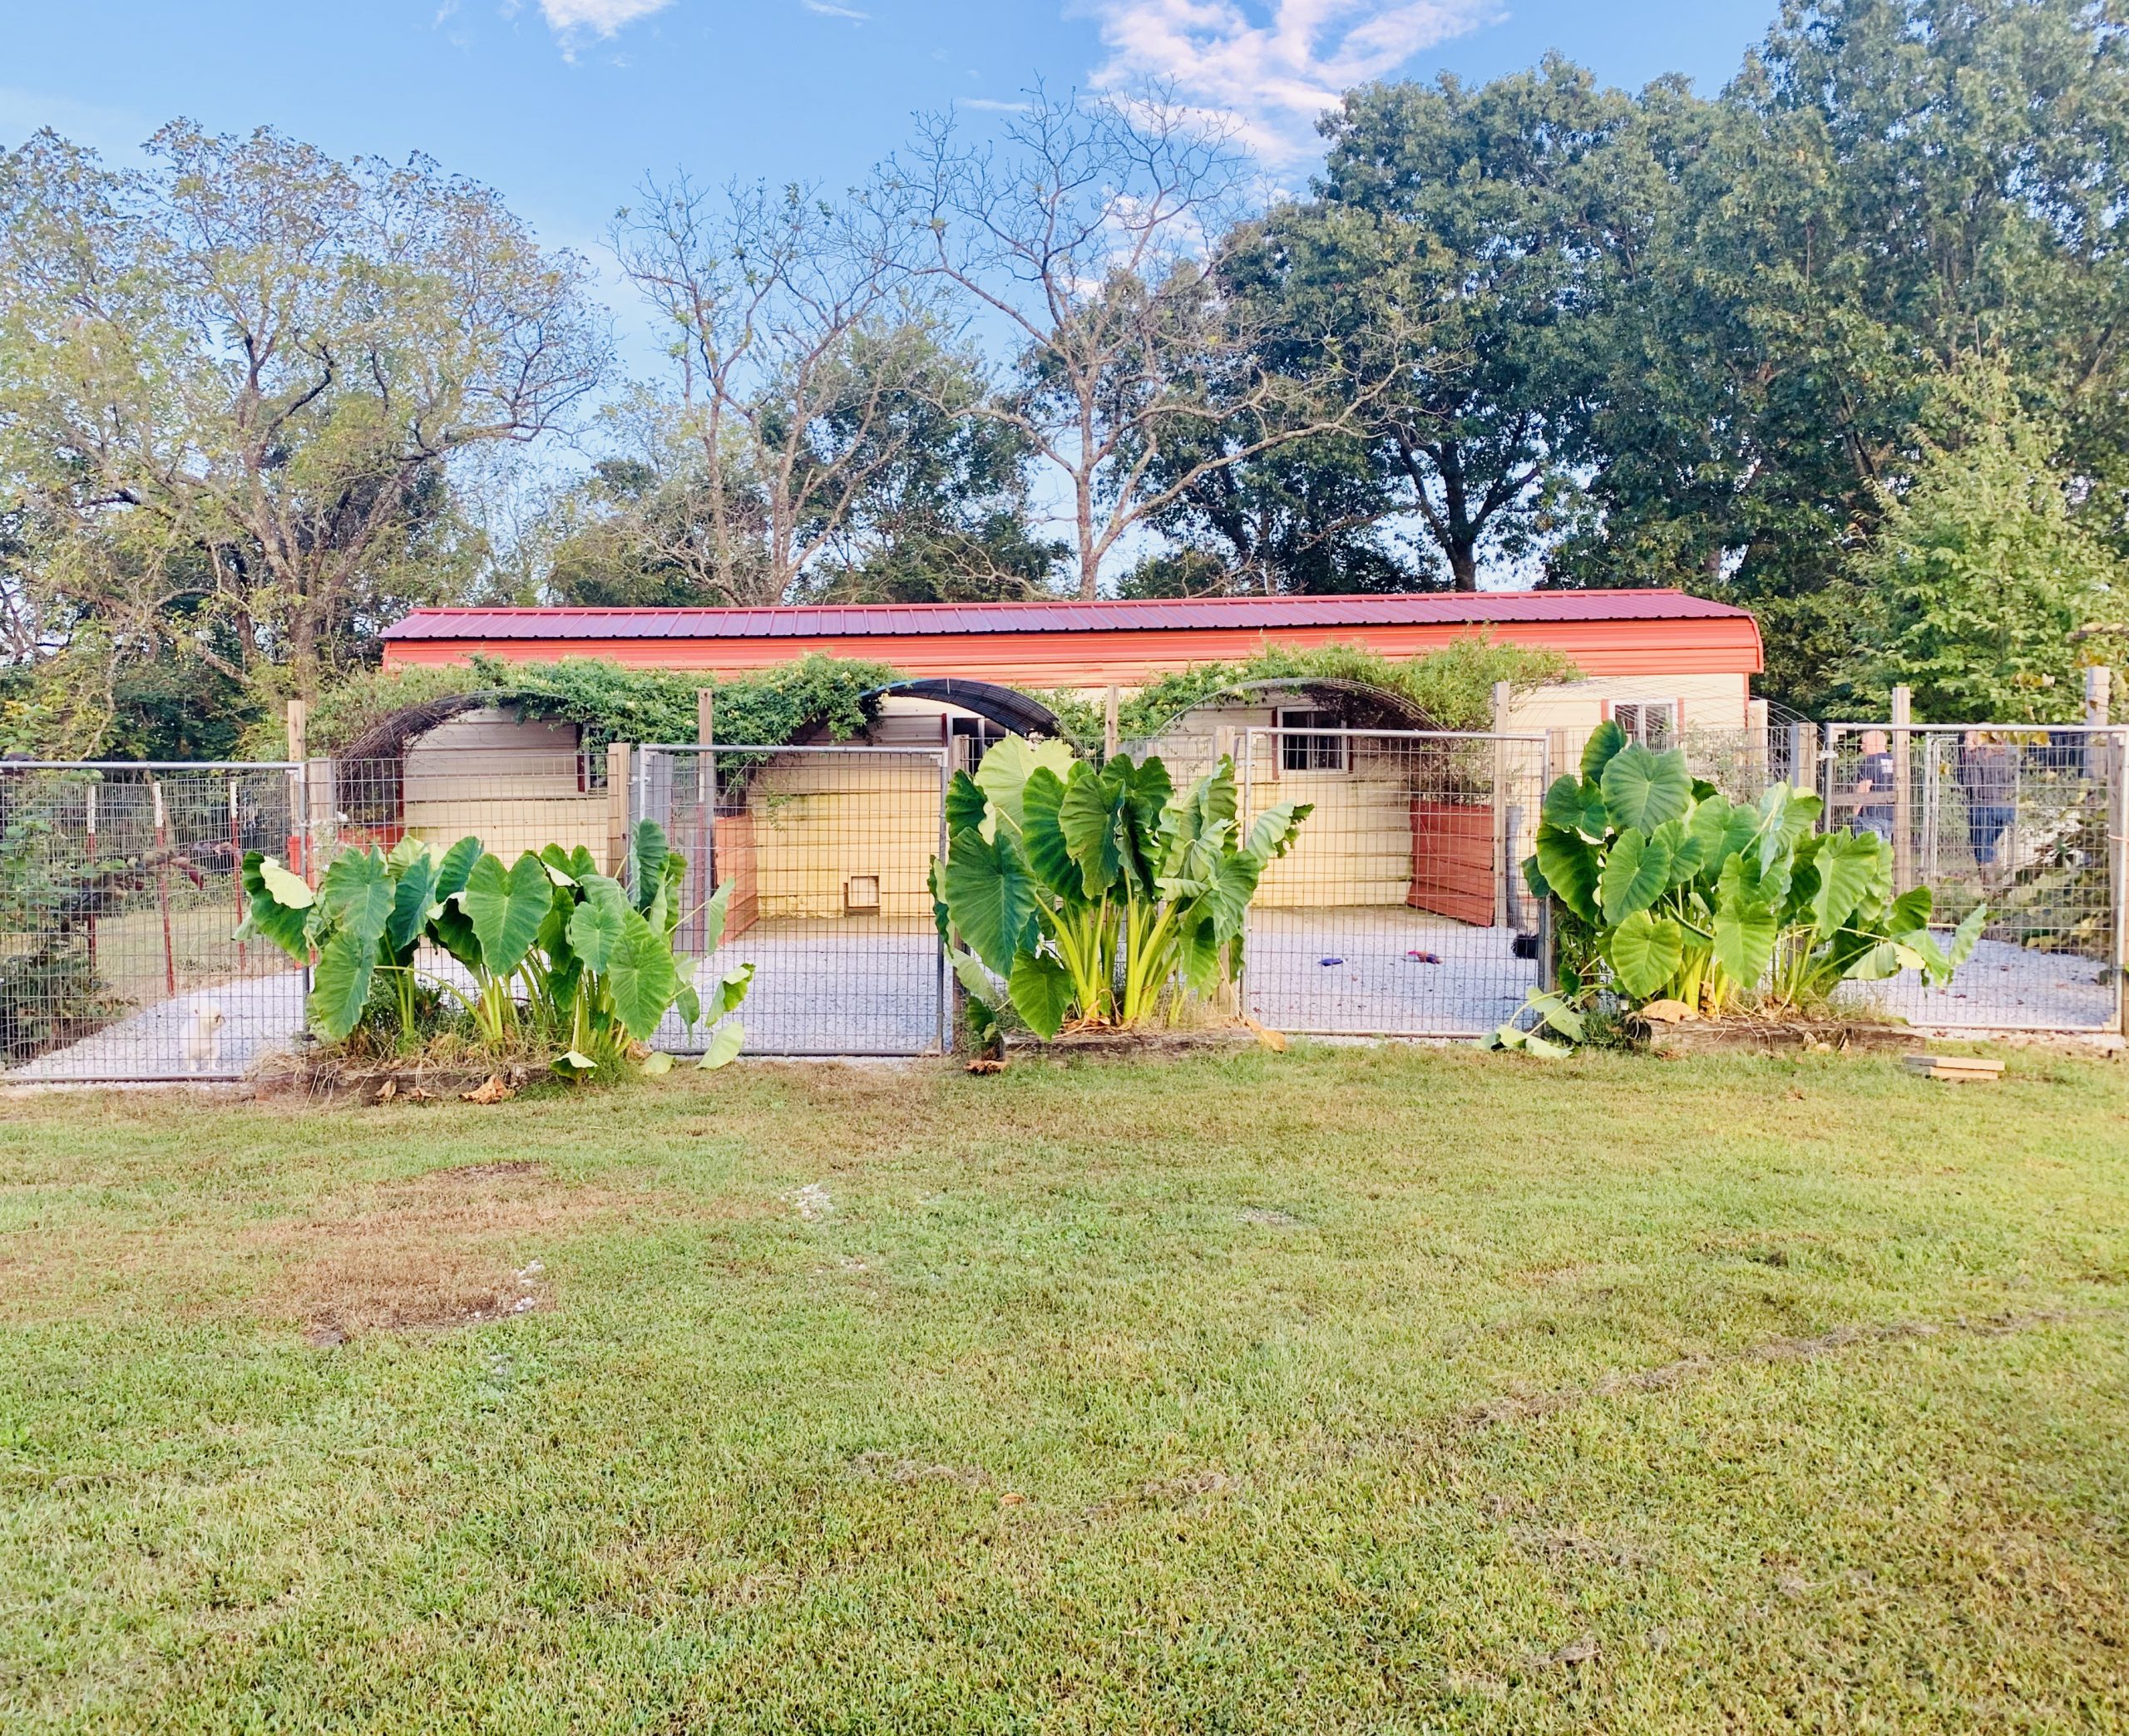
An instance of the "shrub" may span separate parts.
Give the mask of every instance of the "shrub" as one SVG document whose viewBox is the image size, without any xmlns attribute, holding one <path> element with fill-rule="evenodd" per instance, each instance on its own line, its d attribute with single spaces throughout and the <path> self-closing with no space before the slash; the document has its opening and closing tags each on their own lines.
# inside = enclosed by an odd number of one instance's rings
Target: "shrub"
<svg viewBox="0 0 2129 1736">
<path fill-rule="evenodd" d="M 1036 748 L 1013 737 L 987 752 L 975 778 L 957 772 L 948 793 L 949 854 L 932 870 L 935 899 L 958 977 L 976 1003 L 995 1013 L 1009 1004 L 1038 1036 L 1051 1039 L 1068 1022 L 1129 1028 L 1176 1006 L 1178 998 L 1207 1000 L 1238 974 L 1244 919 L 1266 866 L 1289 848 L 1310 807 L 1282 803 L 1242 830 L 1232 761 L 1227 760 L 1178 796 L 1160 759 L 1119 754 L 1098 768 L 1055 742 Z"/>
<path fill-rule="evenodd" d="M 1944 947 L 1930 933 L 1934 895 L 1926 885 L 1894 896 L 1891 846 L 1872 833 L 1814 831 L 1820 800 L 1781 785 L 1769 789 L 1757 805 L 1733 804 L 1711 785 L 1692 779 L 1681 750 L 1654 754 L 1608 722 L 1590 740 L 1579 777 L 1563 776 L 1549 790 L 1526 877 L 1536 895 L 1553 900 L 1561 934 L 1562 989 L 1572 994 L 1609 989 L 1632 1004 L 1674 999 L 1696 1012 L 1721 1013 L 1745 1000 L 1782 1011 L 1822 1005 L 1843 982 L 1884 979 L 1912 969 L 1941 985 L 1972 953 L 1987 913 L 1973 910 Z"/>
</svg>

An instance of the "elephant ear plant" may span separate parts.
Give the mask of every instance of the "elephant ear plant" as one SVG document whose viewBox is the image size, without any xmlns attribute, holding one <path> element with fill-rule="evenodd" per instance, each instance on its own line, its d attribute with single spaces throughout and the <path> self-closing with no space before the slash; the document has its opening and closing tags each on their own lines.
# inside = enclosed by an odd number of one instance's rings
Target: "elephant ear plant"
<svg viewBox="0 0 2129 1736">
<path fill-rule="evenodd" d="M 459 1001 L 483 1045 L 499 1053 L 527 1040 L 563 1048 L 556 1069 L 570 1078 L 622 1069 L 675 1009 L 689 1028 L 707 1017 L 715 1028 L 703 1065 L 720 1066 L 738 1052 L 744 1030 L 731 1015 L 744 999 L 753 972 L 751 964 L 726 971 L 707 1007 L 674 951 L 686 865 L 655 823 L 645 821 L 631 835 L 625 880 L 602 873 L 589 851 L 552 845 L 507 864 L 469 837 L 437 856 L 427 845 L 408 840 L 391 851 L 349 851 L 333 861 L 315 892 L 274 858 L 251 854 L 243 866 L 249 900 L 246 932 L 272 941 L 299 961 L 317 957 L 309 1013 L 312 1028 L 328 1041 L 345 1040 L 373 1013 L 376 985 L 389 983 L 403 1042 L 414 1038 L 416 983 Z M 714 951 L 724 936 L 729 887 L 704 906 L 706 944 Z M 460 974 L 417 963 L 424 945 L 457 964 Z M 654 1055 L 645 1067 L 670 1066 Z"/>
<path fill-rule="evenodd" d="M 1114 756 L 1099 768 L 1054 742 L 1035 747 L 1013 737 L 988 751 L 975 778 L 956 773 L 947 796 L 949 850 L 932 871 L 936 909 L 980 1023 L 1008 1004 L 1032 1031 L 1049 1040 L 1069 1023 L 1130 1028 L 1188 1000 L 1206 1001 L 1236 979 L 1241 966 L 1244 918 L 1266 866 L 1290 847 L 1309 807 L 1282 803 L 1242 828 L 1231 760 L 1178 795 L 1160 759 Z"/>
<path fill-rule="evenodd" d="M 1653 753 L 1608 722 L 1591 738 L 1579 775 L 1560 777 L 1548 792 L 1526 877 L 1534 893 L 1554 900 L 1561 930 L 1563 995 L 1536 1006 L 1541 1023 L 1563 1036 L 1576 1035 L 1554 1013 L 1604 990 L 1632 1005 L 1669 999 L 1698 1014 L 1718 1015 L 1746 1005 L 1784 1013 L 1822 1007 L 1843 983 L 1885 979 L 1911 969 L 1940 987 L 1972 954 L 1987 915 L 1978 909 L 1943 943 L 1931 931 L 1933 895 L 1925 885 L 1894 896 L 1891 846 L 1872 833 L 1818 832 L 1819 797 L 1776 785 L 1756 804 L 1734 804 L 1712 786 L 1691 777 L 1682 751 Z"/>
</svg>

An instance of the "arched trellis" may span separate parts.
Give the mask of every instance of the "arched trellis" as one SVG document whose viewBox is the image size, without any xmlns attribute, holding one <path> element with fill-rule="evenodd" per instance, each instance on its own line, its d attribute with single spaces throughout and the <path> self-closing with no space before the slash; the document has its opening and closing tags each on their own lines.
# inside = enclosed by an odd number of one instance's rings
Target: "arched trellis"
<svg viewBox="0 0 2129 1736">
<path fill-rule="evenodd" d="M 889 683 L 867 692 L 866 699 L 894 697 L 921 698 L 953 705 L 1021 736 L 1057 737 L 1067 733 L 1054 710 L 1022 691 L 1000 685 L 963 678 L 913 678 Z"/>
</svg>

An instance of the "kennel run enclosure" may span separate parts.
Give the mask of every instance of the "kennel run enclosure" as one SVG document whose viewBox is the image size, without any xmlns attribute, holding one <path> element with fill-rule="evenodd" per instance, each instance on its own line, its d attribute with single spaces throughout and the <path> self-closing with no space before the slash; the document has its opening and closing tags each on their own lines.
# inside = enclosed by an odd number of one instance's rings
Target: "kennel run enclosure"
<svg viewBox="0 0 2129 1736">
<path fill-rule="evenodd" d="M 943 748 L 669 745 L 548 756 L 226 764 L 0 762 L 0 1077 L 31 1083 L 240 1078 L 262 1057 L 302 1041 L 308 974 L 270 945 L 238 940 L 244 853 L 275 854 L 314 881 L 343 850 L 476 836 L 506 857 L 557 842 L 618 866 L 633 821 L 657 819 L 689 861 L 689 908 L 731 886 L 726 944 L 707 959 L 699 920 L 681 930 L 680 948 L 706 984 L 737 962 L 757 966 L 753 993 L 739 1014 L 754 1054 L 915 1056 L 952 1047 L 956 989 L 934 925 L 926 875 L 943 841 L 946 783 L 979 762 L 984 743 L 961 737 Z M 1267 870 L 1245 935 L 1241 1009 L 1267 1027 L 1301 1033 L 1445 1038 L 1482 1034 L 1510 1015 L 1549 973 L 1548 918 L 1521 878 L 1550 777 L 1578 762 L 1580 743 L 1557 736 L 1242 727 L 1130 743 L 1134 756 L 1160 752 L 1179 787 L 1232 755 L 1244 821 L 1285 801 L 1313 805 L 1292 851 Z M 1856 724 L 1769 743 L 1764 736 L 1679 737 L 1695 772 L 1749 800 L 1771 782 L 1809 783 L 1824 796 L 1827 824 L 1876 831 L 1892 842 L 1900 882 L 1938 886 L 1944 927 L 1985 900 L 1993 913 L 1979 949 L 1946 991 L 1905 979 L 1850 990 L 1860 1004 L 1934 1028 L 2099 1032 L 2122 1027 L 2129 728 Z M 673 1023 L 659 1045 L 684 1055 L 708 1038 Z"/>
</svg>

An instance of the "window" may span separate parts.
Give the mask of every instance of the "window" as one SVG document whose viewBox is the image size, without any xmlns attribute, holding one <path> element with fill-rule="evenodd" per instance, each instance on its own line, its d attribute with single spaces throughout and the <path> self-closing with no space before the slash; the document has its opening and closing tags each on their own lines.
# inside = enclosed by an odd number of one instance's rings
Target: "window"
<svg viewBox="0 0 2129 1736">
<path fill-rule="evenodd" d="M 1615 703 L 1612 708 L 1613 717 L 1629 738 L 1655 750 L 1661 750 L 1671 745 L 1677 732 L 1677 702 L 1672 699 Z"/>
<path fill-rule="evenodd" d="M 1309 732 L 1336 731 L 1342 726 L 1336 713 L 1316 709 L 1287 709 L 1278 712 L 1282 770 L 1291 772 L 1347 771 L 1350 738 L 1341 734 Z"/>
</svg>

